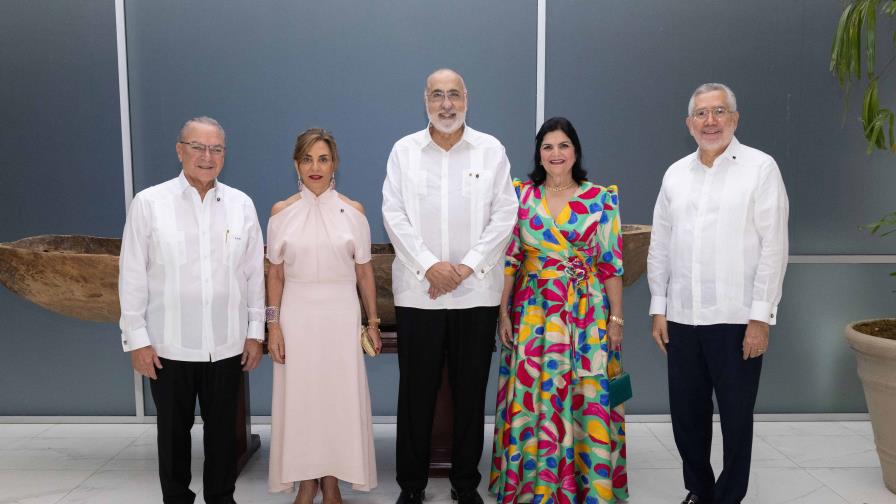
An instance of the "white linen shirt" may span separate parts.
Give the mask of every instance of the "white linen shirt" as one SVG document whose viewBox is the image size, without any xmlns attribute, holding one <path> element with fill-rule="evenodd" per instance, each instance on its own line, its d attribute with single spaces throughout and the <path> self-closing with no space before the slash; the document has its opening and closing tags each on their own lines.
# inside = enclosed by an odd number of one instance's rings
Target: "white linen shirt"
<svg viewBox="0 0 896 504">
<path fill-rule="evenodd" d="M 754 320 L 775 324 L 788 255 L 787 227 L 789 203 L 779 168 L 772 157 L 756 149 L 745 146 L 735 138 L 709 169 L 702 164 L 697 151 L 671 165 L 665 174 L 655 208 L 648 259 L 648 278 L 651 295 L 650 314 L 665 314 L 668 320 L 686 325 L 741 324 Z"/>
<path fill-rule="evenodd" d="M 402 138 L 394 145 L 387 163 L 387 174 L 383 187 L 383 215 L 385 227 L 397 255 L 392 267 L 393 292 L 396 306 L 430 309 L 457 309 L 499 305 L 503 282 L 502 268 L 504 253 L 516 221 L 518 203 L 510 175 L 510 164 L 502 144 L 492 136 L 475 130 L 465 125 L 462 138 L 447 152 L 433 142 L 428 128 Z M 456 289 L 433 300 L 428 295 L 429 283 L 425 278 L 426 271 L 440 260 L 469 266 L 473 271 Z"/>
<path fill-rule="evenodd" d="M 218 181 L 203 200 L 181 172 L 179 177 L 146 189 L 136 195 L 129 209 L 123 234 L 120 258 L 119 291 L 123 350 L 129 351 L 151 345 L 160 357 L 182 361 L 217 361 L 242 353 L 246 338 L 264 340 L 264 299 L 263 243 L 255 207 L 247 195 Z"/>
</svg>

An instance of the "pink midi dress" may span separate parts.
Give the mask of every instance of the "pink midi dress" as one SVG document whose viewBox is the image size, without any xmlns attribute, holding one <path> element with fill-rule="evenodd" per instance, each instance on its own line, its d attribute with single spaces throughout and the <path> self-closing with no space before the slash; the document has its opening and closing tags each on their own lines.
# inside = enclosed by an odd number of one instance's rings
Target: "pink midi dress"
<svg viewBox="0 0 896 504">
<path fill-rule="evenodd" d="M 267 256 L 272 264 L 283 264 L 285 278 L 280 311 L 280 323 L 285 342 L 285 364 L 273 363 L 272 419 L 269 470 L 269 491 L 278 492 L 292 489 L 295 482 L 331 475 L 352 484 L 355 490 L 370 490 L 377 485 L 368 383 L 360 342 L 361 312 L 356 287 L 355 265 L 371 261 L 370 229 L 366 217 L 331 189 L 317 196 L 306 190 L 299 199 L 269 219 Z"/>
</svg>

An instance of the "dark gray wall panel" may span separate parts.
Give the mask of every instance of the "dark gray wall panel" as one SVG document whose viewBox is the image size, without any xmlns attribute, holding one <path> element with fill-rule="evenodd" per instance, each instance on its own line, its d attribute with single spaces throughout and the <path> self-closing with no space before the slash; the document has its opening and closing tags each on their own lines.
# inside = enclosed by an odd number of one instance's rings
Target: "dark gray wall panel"
<svg viewBox="0 0 896 504">
<path fill-rule="evenodd" d="M 0 242 L 40 234 L 86 234 L 120 237 L 124 216 L 116 58 L 114 2 L 110 0 L 62 2 L 40 0 L 0 2 L 0 85 L 0 212 Z M 121 353 L 116 325 L 84 322 L 51 314 L 0 288 L 0 336 L 8 349 L 0 354 L 0 415 L 133 415 L 133 394 L 129 360 Z"/>
<path fill-rule="evenodd" d="M 472 127 L 495 135 L 506 144 L 513 165 L 529 157 L 535 110 L 535 8 L 523 8 L 514 0 L 487 2 L 467 0 L 450 4 L 452 29 L 444 25 L 444 7 L 407 0 L 396 2 L 360 2 L 345 0 L 318 3 L 281 1 L 230 3 L 226 7 L 209 0 L 188 2 L 168 0 L 157 2 L 127 2 L 127 10 L 136 187 L 141 189 L 176 175 L 179 167 L 174 152 L 175 136 L 184 119 L 205 113 L 218 119 L 228 132 L 228 156 L 221 179 L 244 190 L 255 200 L 263 226 L 273 203 L 294 193 L 296 177 L 291 158 L 296 133 L 311 126 L 327 127 L 336 136 L 342 160 L 337 177 L 338 189 L 366 206 L 375 242 L 387 241 L 379 212 L 386 159 L 394 141 L 426 125 L 423 91 L 425 75 L 440 66 L 454 67 L 465 76 L 470 98 L 468 121 Z"/>
<path fill-rule="evenodd" d="M 69 416 L 134 415 L 134 401 L 132 371 L 129 357 L 121 351 L 119 332 L 115 324 L 84 322 L 54 314 L 0 288 L 0 335 L 6 348 L 0 358 L 0 416 L 28 415 L 33 416 L 65 415 Z"/>
<path fill-rule="evenodd" d="M 896 249 L 893 240 L 879 240 L 856 228 L 858 224 L 873 221 L 894 207 L 891 191 L 871 191 L 871 187 L 896 187 L 895 157 L 879 153 L 869 159 L 855 121 L 858 111 L 853 103 L 844 130 L 842 100 L 836 79 L 827 72 L 831 42 L 842 5 L 838 0 L 812 1 L 753 0 L 748 2 L 638 0 L 633 2 L 596 2 L 577 0 L 549 1 L 547 17 L 546 116 L 566 115 L 575 123 L 582 139 L 587 167 L 594 180 L 620 185 L 624 221 L 649 223 L 662 175 L 670 163 L 697 149 L 684 124 L 687 101 L 694 88 L 705 81 L 727 82 L 737 92 L 741 119 L 737 135 L 742 142 L 768 152 L 779 162 L 791 201 L 791 252 L 795 254 L 892 254 Z M 883 100 L 896 105 L 896 87 L 882 87 Z"/>
<path fill-rule="evenodd" d="M 769 350 L 764 359 L 760 389 L 756 407 L 756 413 L 862 413 L 867 411 L 861 386 L 856 374 L 854 356 L 841 335 L 847 322 L 870 318 L 892 316 L 896 305 L 896 283 L 887 275 L 896 265 L 789 264 L 785 280 L 784 297 L 780 304 L 778 324 L 771 329 Z M 646 315 L 649 304 L 649 293 L 644 278 L 624 292 L 626 320 L 623 362 L 625 368 L 632 376 L 634 396 L 627 408 L 628 414 L 667 414 L 669 405 L 665 359 L 651 338 L 649 320 Z"/>
</svg>

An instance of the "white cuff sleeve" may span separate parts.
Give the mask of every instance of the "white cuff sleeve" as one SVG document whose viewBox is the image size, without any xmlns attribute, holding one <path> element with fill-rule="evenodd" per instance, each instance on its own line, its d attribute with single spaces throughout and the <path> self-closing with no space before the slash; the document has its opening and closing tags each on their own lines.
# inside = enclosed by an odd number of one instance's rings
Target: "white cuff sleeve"
<svg viewBox="0 0 896 504">
<path fill-rule="evenodd" d="M 254 340 L 264 341 L 265 337 L 264 332 L 264 323 L 256 321 L 250 321 L 248 325 L 247 335 L 247 339 L 256 339 Z"/>
<path fill-rule="evenodd" d="M 471 249 L 465 256 L 461 262 L 463 264 L 469 267 L 473 270 L 473 274 L 479 279 L 483 279 L 485 275 L 495 264 L 481 265 L 483 261 L 482 255 Z"/>
<path fill-rule="evenodd" d="M 417 259 L 421 268 L 417 270 L 413 270 L 413 266 L 409 265 L 408 266 L 412 271 L 412 272 L 419 281 L 422 281 L 425 277 L 425 275 L 429 268 L 430 268 L 440 260 L 431 253 L 427 251 L 425 251 L 422 256 Z"/>
<path fill-rule="evenodd" d="M 667 297 L 653 296 L 650 303 L 649 310 L 649 315 L 666 315 Z"/>
<path fill-rule="evenodd" d="M 151 341 L 145 326 L 129 332 L 122 332 L 122 346 L 124 351 L 128 352 L 151 345 Z"/>
<path fill-rule="evenodd" d="M 749 319 L 767 323 L 770 325 L 776 325 L 777 306 L 773 306 L 767 302 L 754 300 L 750 309 Z"/>
</svg>

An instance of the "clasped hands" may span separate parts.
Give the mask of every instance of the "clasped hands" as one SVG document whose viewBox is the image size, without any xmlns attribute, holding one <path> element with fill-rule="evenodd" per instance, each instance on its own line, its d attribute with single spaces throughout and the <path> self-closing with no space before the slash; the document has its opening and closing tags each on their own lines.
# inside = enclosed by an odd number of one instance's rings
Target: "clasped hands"
<svg viewBox="0 0 896 504">
<path fill-rule="evenodd" d="M 465 279 L 471 275 L 473 271 L 469 266 L 462 264 L 455 264 L 445 261 L 441 261 L 432 265 L 425 273 L 425 278 L 429 281 L 430 285 L 428 293 L 431 299 L 435 299 L 456 289 L 462 282 Z"/>
</svg>

